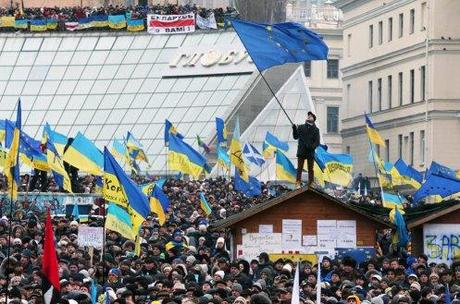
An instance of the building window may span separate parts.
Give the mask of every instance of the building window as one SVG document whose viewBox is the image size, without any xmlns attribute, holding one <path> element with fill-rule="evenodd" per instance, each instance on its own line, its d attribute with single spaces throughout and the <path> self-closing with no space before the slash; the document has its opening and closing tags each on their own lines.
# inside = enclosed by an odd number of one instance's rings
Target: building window
<svg viewBox="0 0 460 304">
<path fill-rule="evenodd" d="M 350 146 L 346 146 L 346 154 L 350 154 L 351 151 Z"/>
<path fill-rule="evenodd" d="M 389 162 L 390 158 L 390 144 L 389 139 L 386 139 L 385 142 L 385 153 L 384 158 L 385 156 L 384 160 L 387 162 Z"/>
<path fill-rule="evenodd" d="M 327 107 L 327 132 L 330 133 L 338 133 L 339 110 L 339 107 Z"/>
<path fill-rule="evenodd" d="M 425 132 L 426 131 L 422 130 L 420 132 L 420 163 L 423 164 L 425 163 Z"/>
<path fill-rule="evenodd" d="M 380 21 L 378 24 L 378 42 L 380 46 L 383 42 L 383 21 Z"/>
<path fill-rule="evenodd" d="M 380 146 L 378 143 L 376 146 L 376 152 L 379 158 L 381 158 L 381 153 Z"/>
<path fill-rule="evenodd" d="M 393 19 L 391 16 L 388 20 L 388 42 L 392 41 L 393 35 Z"/>
<path fill-rule="evenodd" d="M 409 137 L 410 137 L 409 150 L 409 162 L 412 167 L 414 164 L 414 132 L 410 132 Z"/>
<path fill-rule="evenodd" d="M 348 34 L 347 39 L 347 54 L 349 58 L 351 55 L 351 42 L 352 34 Z"/>
<path fill-rule="evenodd" d="M 368 84 L 368 101 L 369 109 L 369 113 L 372 113 L 373 109 L 373 85 L 372 81 L 369 81 Z"/>
<path fill-rule="evenodd" d="M 351 84 L 347 84 L 346 89 L 347 87 L 346 92 L 346 102 L 349 103 L 350 103 L 351 89 Z"/>
<path fill-rule="evenodd" d="M 413 34 L 415 29 L 415 9 L 411 9 L 410 12 L 410 34 Z"/>
<path fill-rule="evenodd" d="M 377 86 L 378 102 L 378 108 L 380 112 L 382 109 L 382 80 L 380 77 L 377 82 Z"/>
<path fill-rule="evenodd" d="M 403 136 L 404 135 L 400 134 L 398 136 L 398 157 L 399 159 L 403 159 Z"/>
<path fill-rule="evenodd" d="M 370 25 L 369 28 L 369 48 L 372 48 L 373 46 L 373 25 Z"/>
<path fill-rule="evenodd" d="M 339 66 L 339 60 L 337 59 L 328 59 L 327 62 L 327 78 L 333 79 L 337 79 L 338 78 Z"/>
<path fill-rule="evenodd" d="M 421 5 L 421 29 L 422 31 L 426 30 L 427 11 L 427 3 L 425 2 L 424 1 Z"/>
<path fill-rule="evenodd" d="M 402 106 L 403 104 L 403 74 L 401 71 L 398 75 L 398 92 L 399 106 Z"/>
<path fill-rule="evenodd" d="M 392 107 L 392 75 L 389 75 L 387 78 L 387 92 L 388 104 L 388 108 L 391 109 Z"/>
<path fill-rule="evenodd" d="M 306 77 L 311 77 L 311 61 L 305 61 L 303 66 L 304 68 L 304 73 Z"/>
<path fill-rule="evenodd" d="M 410 103 L 414 103 L 415 97 L 414 98 L 415 87 L 414 89 L 415 81 L 415 73 L 414 69 L 411 69 L 410 72 Z"/>
<path fill-rule="evenodd" d="M 404 29 L 404 14 L 402 13 L 400 14 L 399 15 L 399 37 L 400 39 L 403 35 Z"/>
<path fill-rule="evenodd" d="M 420 87 L 420 92 L 421 100 L 424 101 L 425 101 L 426 97 L 426 67 L 424 66 L 422 66 L 421 69 Z"/>
</svg>

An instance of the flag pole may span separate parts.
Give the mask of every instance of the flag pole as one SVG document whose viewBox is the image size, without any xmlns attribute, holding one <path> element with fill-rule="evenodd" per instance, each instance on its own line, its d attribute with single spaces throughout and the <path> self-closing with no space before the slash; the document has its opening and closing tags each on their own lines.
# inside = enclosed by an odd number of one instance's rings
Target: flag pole
<svg viewBox="0 0 460 304">
<path fill-rule="evenodd" d="M 291 124 L 291 125 L 294 124 L 293 122 L 286 111 L 282 105 L 280 101 L 271 87 L 266 79 L 263 74 L 256 65 L 257 71 L 258 69 L 259 74 L 269 89 L 271 93 L 275 99 L 286 116 Z M 244 41 L 241 38 L 241 37 L 238 32 L 238 31 L 235 30 L 236 33 L 240 40 L 240 41 Z M 255 62 L 249 52 L 247 52 L 252 61 Z"/>
<path fill-rule="evenodd" d="M 369 141 L 370 147 L 372 154 L 373 162 L 376 173 L 377 178 L 381 192 L 381 196 L 382 204 L 383 206 L 384 200 L 383 191 L 383 187 L 380 180 L 377 166 L 375 161 L 375 157 L 374 152 L 373 145 L 368 135 L 368 139 Z"/>
</svg>

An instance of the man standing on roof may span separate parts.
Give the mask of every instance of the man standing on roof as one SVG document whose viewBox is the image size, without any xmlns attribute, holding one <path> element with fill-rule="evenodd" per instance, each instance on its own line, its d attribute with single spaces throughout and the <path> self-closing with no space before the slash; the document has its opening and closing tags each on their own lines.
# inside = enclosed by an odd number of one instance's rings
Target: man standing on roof
<svg viewBox="0 0 460 304">
<path fill-rule="evenodd" d="M 305 124 L 299 125 L 292 124 L 293 131 L 293 135 L 294 139 L 298 140 L 298 145 L 297 154 L 298 162 L 296 180 L 296 186 L 301 187 L 301 183 L 302 171 L 304 166 L 305 160 L 307 160 L 308 174 L 308 186 L 310 187 L 314 180 L 314 161 L 315 149 L 319 146 L 320 142 L 320 138 L 319 129 L 315 126 L 316 116 L 313 112 L 308 112 L 307 117 Z"/>
</svg>

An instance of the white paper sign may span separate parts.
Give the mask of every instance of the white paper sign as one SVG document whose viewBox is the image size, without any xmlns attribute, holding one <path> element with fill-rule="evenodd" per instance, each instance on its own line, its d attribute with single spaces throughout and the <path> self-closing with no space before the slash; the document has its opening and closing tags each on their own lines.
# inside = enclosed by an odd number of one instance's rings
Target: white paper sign
<svg viewBox="0 0 460 304">
<path fill-rule="evenodd" d="M 322 249 L 322 250 L 327 249 L 333 249 L 337 247 L 337 240 L 338 236 L 337 225 L 337 220 L 317 220 L 317 231 L 318 247 Z"/>
<path fill-rule="evenodd" d="M 317 236 L 315 235 L 303 235 L 303 239 L 302 242 L 303 246 L 317 246 Z"/>
<path fill-rule="evenodd" d="M 237 254 L 241 257 L 247 259 L 247 260 L 256 259 L 258 255 L 262 252 L 273 253 L 281 253 L 281 234 L 279 233 L 266 234 L 254 233 L 247 233 L 242 236 L 242 243 L 240 248 L 238 249 L 242 251 Z"/>
<path fill-rule="evenodd" d="M 451 264 L 455 257 L 460 255 L 460 224 L 426 224 L 423 226 L 424 252 L 427 255 L 430 262 Z"/>
<path fill-rule="evenodd" d="M 282 219 L 282 244 L 281 246 L 283 251 L 298 251 L 302 250 L 302 220 L 290 219 Z"/>
<path fill-rule="evenodd" d="M 356 248 L 356 238 L 357 240 L 356 231 L 356 221 L 352 220 L 337 220 L 337 231 L 339 232 L 337 235 L 337 247 L 342 248 Z"/>
<path fill-rule="evenodd" d="M 100 227 L 79 226 L 78 231 L 78 236 L 77 241 L 79 246 L 83 247 L 84 246 L 91 246 L 97 249 L 102 249 L 103 243 L 103 229 L 104 228 Z"/>
<path fill-rule="evenodd" d="M 259 233 L 262 234 L 269 234 L 273 233 L 273 225 L 259 225 Z"/>
</svg>

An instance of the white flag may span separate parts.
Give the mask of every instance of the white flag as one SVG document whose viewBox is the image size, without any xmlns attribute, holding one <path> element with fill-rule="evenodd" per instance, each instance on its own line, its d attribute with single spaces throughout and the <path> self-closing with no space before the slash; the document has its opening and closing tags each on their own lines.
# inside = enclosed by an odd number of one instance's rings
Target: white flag
<svg viewBox="0 0 460 304">
<path fill-rule="evenodd" d="M 210 15 L 206 18 L 201 17 L 199 14 L 196 14 L 196 22 L 197 26 L 201 29 L 217 29 L 217 25 L 214 13 L 210 13 Z"/>
<path fill-rule="evenodd" d="M 291 304 L 299 304 L 300 300 L 300 293 L 299 270 L 299 263 L 298 261 L 296 268 L 296 270 L 293 285 L 292 293 Z"/>
</svg>

